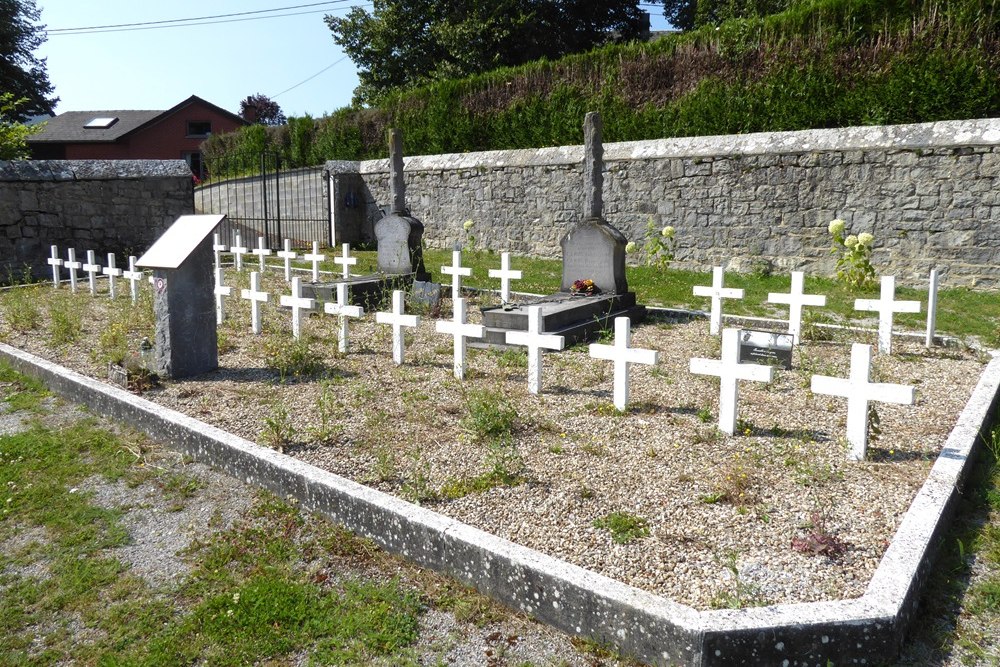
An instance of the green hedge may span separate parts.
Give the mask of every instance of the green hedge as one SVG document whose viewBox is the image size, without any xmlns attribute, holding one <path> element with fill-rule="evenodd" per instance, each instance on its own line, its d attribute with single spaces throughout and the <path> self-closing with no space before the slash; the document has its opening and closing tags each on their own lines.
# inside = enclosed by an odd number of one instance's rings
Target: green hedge
<svg viewBox="0 0 1000 667">
<path fill-rule="evenodd" d="M 760 19 L 733 20 L 645 44 L 613 46 L 551 62 L 544 61 L 465 79 L 439 82 L 422 89 L 392 96 L 380 108 L 341 109 L 321 119 L 295 118 L 281 128 L 250 127 L 232 135 L 213 136 L 204 146 L 207 157 L 233 151 L 278 150 L 291 165 L 317 164 L 329 159 L 373 159 L 387 156 L 386 129 L 401 128 L 407 154 L 429 154 L 566 145 L 582 142 L 582 119 L 587 110 L 602 112 L 606 142 L 674 137 L 933 121 L 1000 116 L 1000 0 L 806 0 L 779 14 Z"/>
</svg>

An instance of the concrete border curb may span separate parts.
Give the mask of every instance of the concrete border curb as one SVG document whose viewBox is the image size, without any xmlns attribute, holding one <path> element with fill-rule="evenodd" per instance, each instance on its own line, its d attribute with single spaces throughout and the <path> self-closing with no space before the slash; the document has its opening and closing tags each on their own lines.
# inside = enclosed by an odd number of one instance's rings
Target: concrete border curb
<svg viewBox="0 0 1000 667">
<path fill-rule="evenodd" d="M 0 355 L 20 372 L 41 379 L 57 394 L 136 428 L 197 459 L 216 466 L 247 482 L 296 499 L 307 509 L 319 511 L 353 531 L 418 564 L 451 575 L 510 606 L 569 633 L 611 643 L 647 662 L 666 665 L 816 664 L 828 659 L 840 663 L 869 664 L 892 659 L 897 653 L 963 483 L 970 470 L 979 441 L 995 415 L 1000 384 L 1000 356 L 988 364 L 927 479 L 908 510 L 864 595 L 858 599 L 746 609 L 700 612 L 516 544 L 260 446 L 199 421 L 0 342 Z"/>
</svg>

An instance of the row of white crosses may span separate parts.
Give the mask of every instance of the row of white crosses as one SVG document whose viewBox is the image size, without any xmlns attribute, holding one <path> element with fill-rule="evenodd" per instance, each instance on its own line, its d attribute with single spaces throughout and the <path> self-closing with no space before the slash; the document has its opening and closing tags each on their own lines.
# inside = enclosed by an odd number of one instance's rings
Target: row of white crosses
<svg viewBox="0 0 1000 667">
<path fill-rule="evenodd" d="M 242 271 L 244 254 L 253 254 L 258 256 L 260 273 L 265 270 L 265 258 L 271 255 L 272 251 L 265 246 L 265 240 L 263 236 L 258 236 L 258 246 L 253 249 L 243 246 L 240 235 L 235 234 L 235 243 L 229 247 L 221 243 L 220 236 L 217 232 L 214 236 L 213 250 L 216 270 L 221 267 L 221 253 L 227 251 L 233 254 L 235 267 L 238 272 Z M 291 284 L 292 278 L 292 261 L 299 257 L 298 253 L 291 249 L 291 239 L 283 239 L 283 249 L 273 254 L 283 260 L 284 279 Z M 307 252 L 302 255 L 303 260 L 312 263 L 312 282 L 318 282 L 320 275 L 319 267 L 320 263 L 326 260 L 326 255 L 319 253 L 319 242 L 315 240 L 312 244 L 312 253 Z M 347 260 L 349 264 L 354 264 L 358 260 L 348 257 L 348 245 L 344 243 L 344 259 L 335 259 L 339 264 Z M 345 263 L 345 279 L 350 277 Z"/>
<path fill-rule="evenodd" d="M 511 269 L 511 260 L 509 252 L 502 252 L 501 257 L 501 269 L 488 269 L 488 277 L 493 278 L 499 278 L 501 282 L 500 296 L 502 303 L 509 303 L 511 294 L 511 281 L 521 279 L 522 271 Z M 452 300 L 461 299 L 462 277 L 471 277 L 472 273 L 471 267 L 462 267 L 461 262 L 461 250 L 456 247 L 452 253 L 452 264 L 440 267 L 441 272 L 446 275 L 450 275 L 452 279 Z"/>
<path fill-rule="evenodd" d="M 914 387 L 888 383 L 871 383 L 870 378 L 872 349 L 870 345 L 855 343 L 852 347 L 850 372 L 847 379 L 813 375 L 811 382 L 812 393 L 848 398 L 847 438 L 850 447 L 849 458 L 863 461 L 867 448 L 869 404 L 874 401 L 912 405 L 915 399 Z M 721 360 L 691 359 L 690 370 L 694 373 L 719 376 L 721 380 L 719 428 L 732 435 L 737 425 L 738 380 L 772 381 L 773 367 L 738 363 L 739 329 L 726 329 L 723 334 Z M 855 310 L 879 312 L 878 344 L 880 353 L 891 353 L 891 338 L 894 313 L 919 313 L 919 301 L 895 301 L 895 276 L 882 276 L 879 299 L 855 299 Z M 802 306 L 825 306 L 826 296 L 803 294 L 803 272 L 792 272 L 791 294 L 769 293 L 768 302 L 788 304 L 790 308 L 789 329 L 795 343 L 799 342 Z M 694 287 L 695 295 L 712 297 L 711 333 L 717 333 L 721 320 L 721 298 L 743 298 L 743 290 L 724 289 L 722 267 L 714 267 L 712 287 Z M 929 292 L 930 303 L 936 302 L 937 272 L 932 270 Z M 933 337 L 932 317 L 928 325 L 927 345 L 931 344 Z"/>
<path fill-rule="evenodd" d="M 129 269 L 124 271 L 116 266 L 116 257 L 114 253 L 107 253 L 107 265 L 103 267 L 96 262 L 95 252 L 91 250 L 87 251 L 87 262 L 81 262 L 77 260 L 75 248 L 67 248 L 67 259 L 63 260 L 59 255 L 58 245 L 51 245 L 51 256 L 46 261 L 52 268 L 53 287 L 59 288 L 61 282 L 60 267 L 68 270 L 71 290 L 74 294 L 77 290 L 78 280 L 77 270 L 81 270 L 88 274 L 89 289 L 92 295 L 97 295 L 97 275 L 107 276 L 109 283 L 109 294 L 111 298 L 116 298 L 116 278 L 122 277 L 130 281 L 132 301 L 136 303 L 138 296 L 138 286 L 144 275 L 142 271 L 137 271 L 135 265 L 136 260 L 135 256 L 129 256 Z"/>
</svg>

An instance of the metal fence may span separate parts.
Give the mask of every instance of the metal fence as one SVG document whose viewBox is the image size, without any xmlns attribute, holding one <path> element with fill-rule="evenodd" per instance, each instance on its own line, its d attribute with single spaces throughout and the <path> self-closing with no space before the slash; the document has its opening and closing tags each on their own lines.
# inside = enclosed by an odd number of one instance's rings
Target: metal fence
<svg viewBox="0 0 1000 667">
<path fill-rule="evenodd" d="M 195 187 L 195 207 L 197 213 L 224 214 L 228 217 L 219 228 L 222 244 L 233 245 L 237 233 L 241 235 L 244 245 L 254 245 L 258 236 L 265 236 L 268 248 L 281 247 L 284 239 L 291 239 L 293 246 L 308 246 L 313 240 L 328 246 L 333 242 L 329 210 L 329 184 L 322 167 L 284 168 L 280 155 L 274 153 L 232 154 L 203 161 L 207 180 Z"/>
</svg>

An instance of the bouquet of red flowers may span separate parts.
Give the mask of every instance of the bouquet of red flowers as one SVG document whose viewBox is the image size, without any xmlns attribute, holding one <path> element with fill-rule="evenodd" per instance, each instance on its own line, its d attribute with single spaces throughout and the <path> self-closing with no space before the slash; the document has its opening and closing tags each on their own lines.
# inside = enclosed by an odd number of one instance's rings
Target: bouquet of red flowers
<svg viewBox="0 0 1000 667">
<path fill-rule="evenodd" d="M 591 279 L 579 279 L 574 281 L 570 290 L 572 294 L 587 295 L 592 295 L 597 294 L 600 290 Z"/>
</svg>

